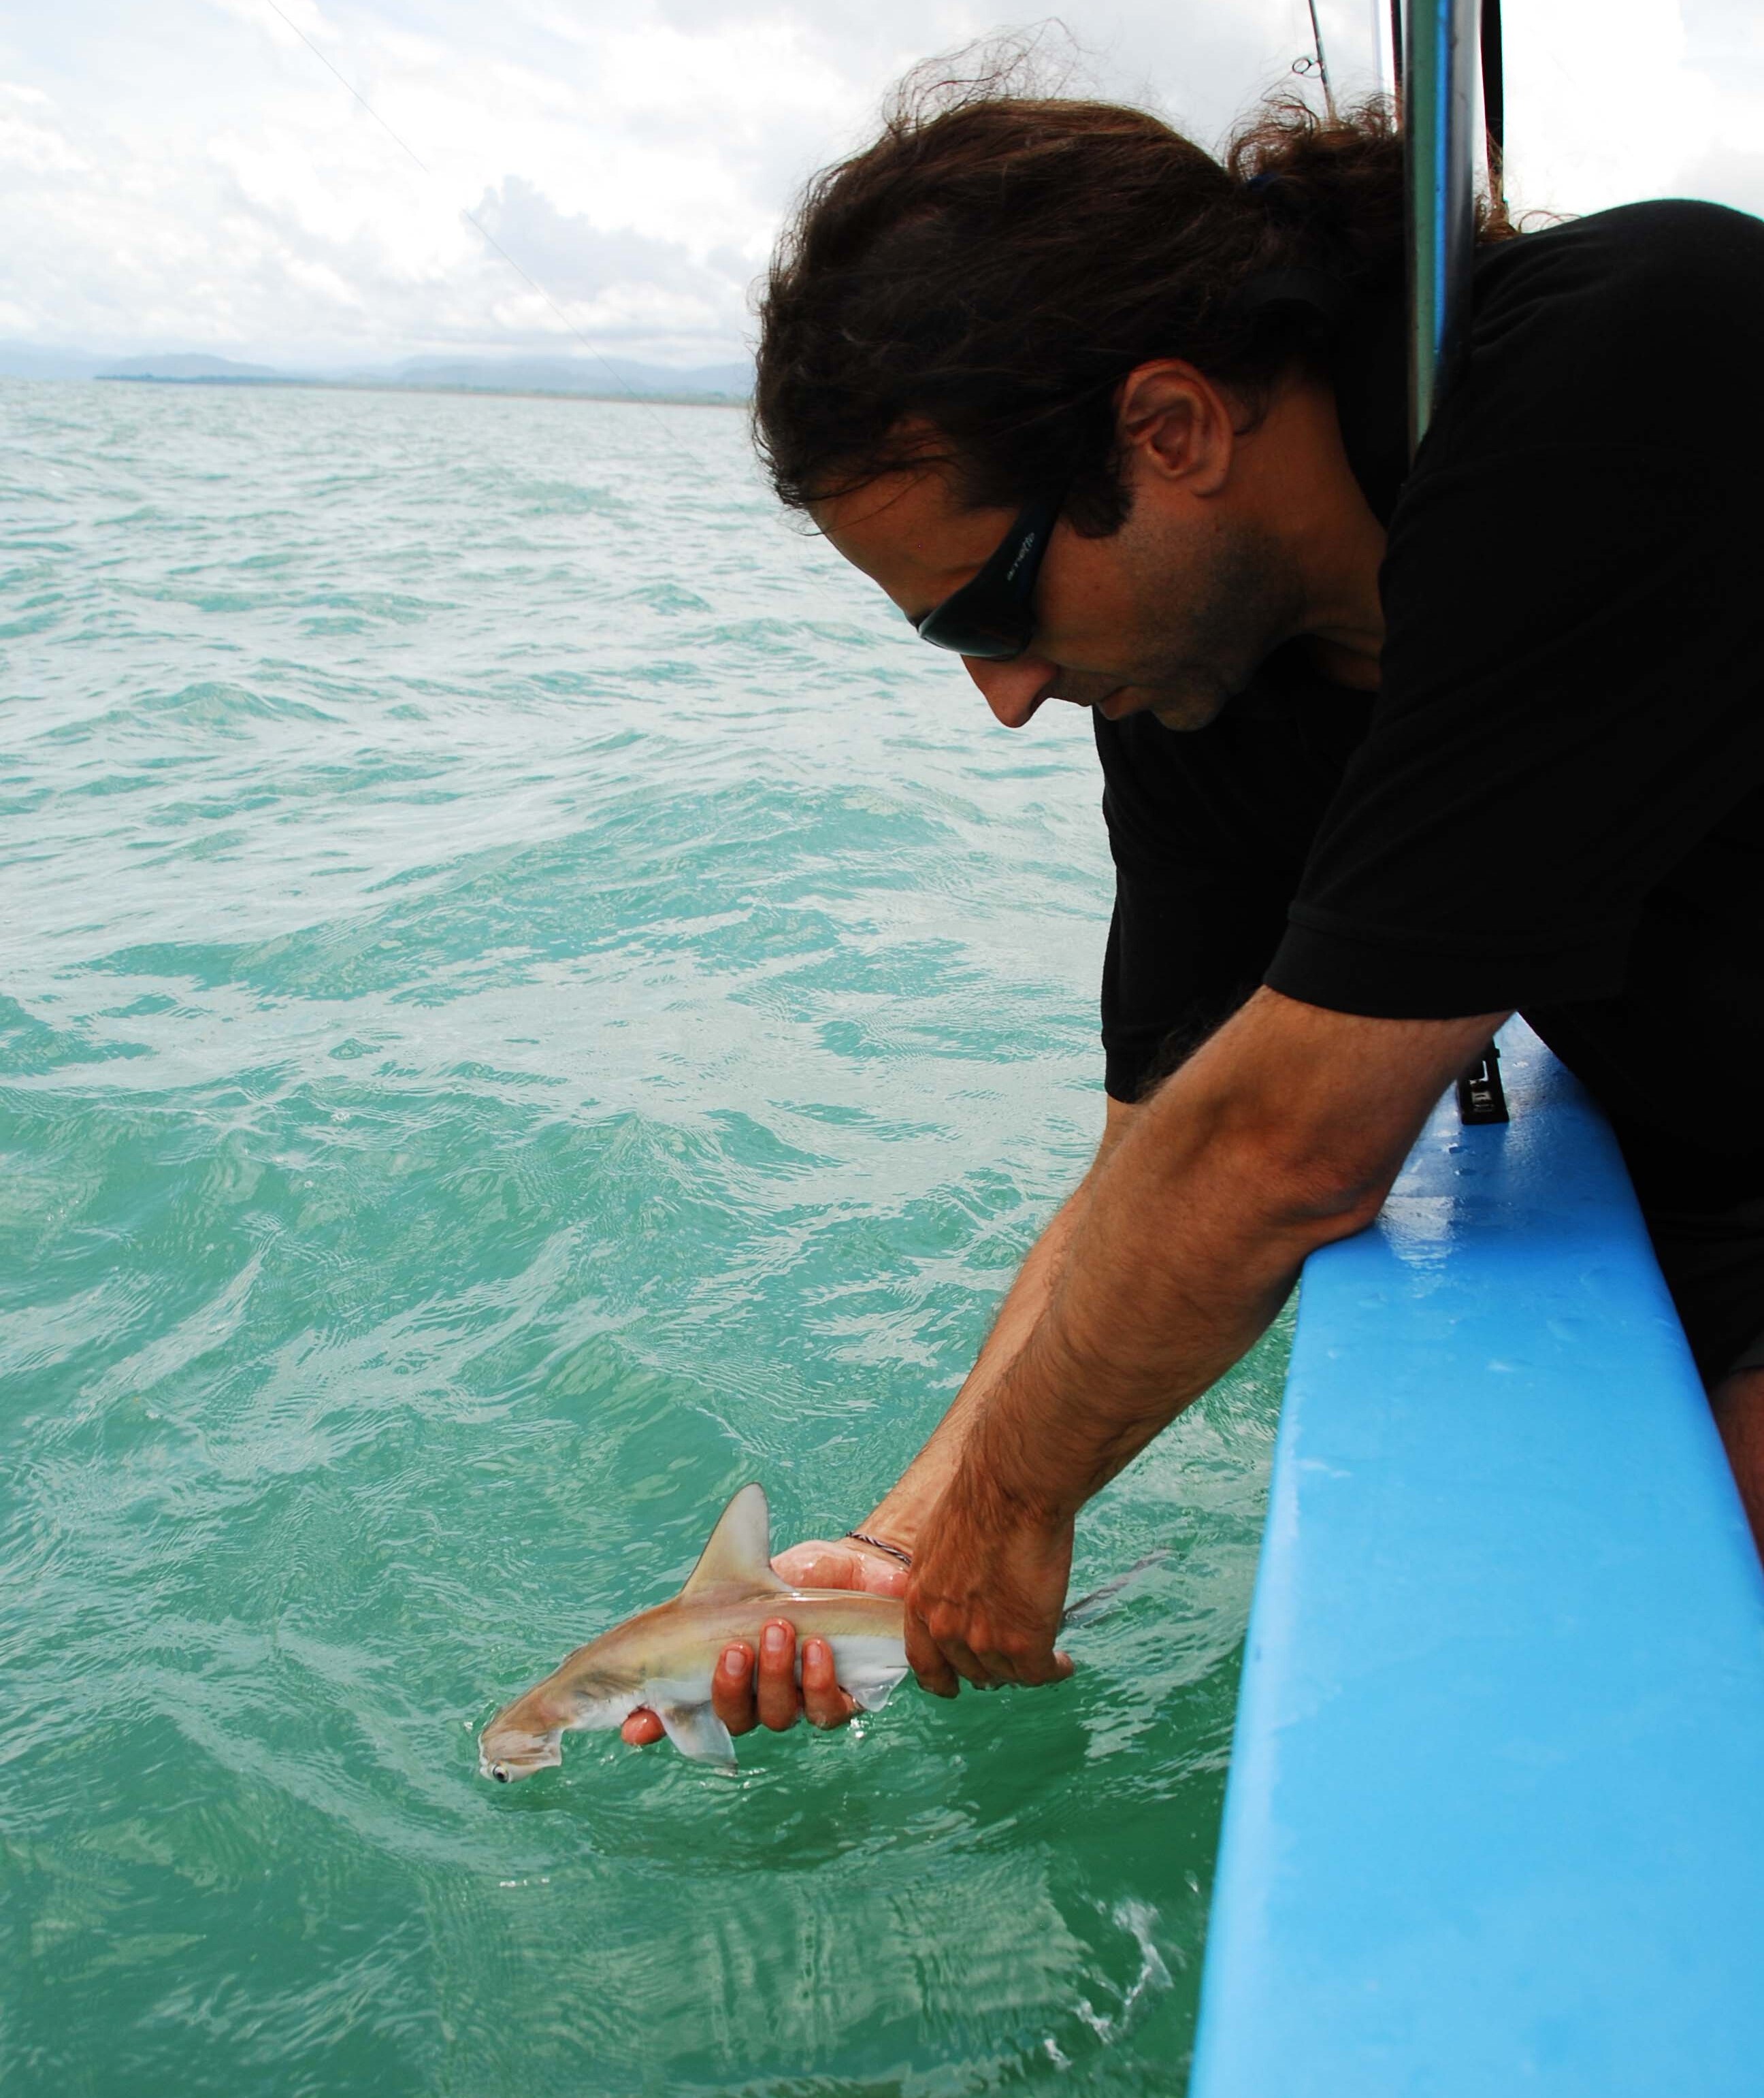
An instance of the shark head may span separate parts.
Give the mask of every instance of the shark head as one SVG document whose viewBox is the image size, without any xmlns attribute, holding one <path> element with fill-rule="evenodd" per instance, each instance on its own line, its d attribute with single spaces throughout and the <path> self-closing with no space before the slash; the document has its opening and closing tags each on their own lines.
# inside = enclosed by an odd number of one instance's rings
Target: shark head
<svg viewBox="0 0 1764 2098">
<path fill-rule="evenodd" d="M 483 1732 L 479 1742 L 479 1774 L 504 1784 L 561 1762 L 560 1738 L 564 1723 L 561 1718 L 549 1724 L 550 1714 L 534 1709 L 533 1693 L 529 1693 L 498 1714 Z"/>
<path fill-rule="evenodd" d="M 560 1737 L 564 1730 L 617 1726 L 640 1700 L 638 1679 L 615 1666 L 581 1666 L 583 1657 L 596 1652 L 591 1648 L 579 1650 L 557 1671 L 498 1712 L 482 1731 L 479 1742 L 479 1775 L 505 1784 L 561 1763 Z"/>
</svg>

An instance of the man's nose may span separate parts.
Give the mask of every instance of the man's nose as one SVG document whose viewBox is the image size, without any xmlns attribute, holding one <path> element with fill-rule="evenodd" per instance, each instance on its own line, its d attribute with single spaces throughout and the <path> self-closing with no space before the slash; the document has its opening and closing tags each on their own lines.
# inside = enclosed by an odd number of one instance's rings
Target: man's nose
<svg viewBox="0 0 1764 2098">
<path fill-rule="evenodd" d="M 1025 656 L 1005 663 L 964 657 L 963 665 L 997 719 L 1004 726 L 1013 728 L 1025 726 L 1038 708 L 1056 666 L 1043 660 Z"/>
</svg>

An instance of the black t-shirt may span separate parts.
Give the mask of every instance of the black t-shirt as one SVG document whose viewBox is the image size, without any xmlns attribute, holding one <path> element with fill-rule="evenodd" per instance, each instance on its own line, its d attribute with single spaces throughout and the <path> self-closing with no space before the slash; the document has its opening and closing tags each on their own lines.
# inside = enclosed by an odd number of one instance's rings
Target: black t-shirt
<svg viewBox="0 0 1764 2098">
<path fill-rule="evenodd" d="M 1347 323 L 1336 360 L 1337 400 L 1349 460 L 1389 534 L 1380 584 L 1387 631 L 1376 696 L 1332 686 L 1288 648 L 1205 731 L 1174 733 L 1148 715 L 1095 722 L 1118 889 L 1102 990 L 1108 1091 L 1133 1099 L 1260 981 L 1320 1007 L 1383 1017 L 1438 1018 L 1519 1007 L 1602 1100 L 1659 1201 L 1764 1190 L 1764 222 L 1711 204 L 1670 202 L 1624 207 L 1488 248 L 1478 256 L 1469 365 L 1404 478 L 1402 320 L 1394 301 L 1368 301 Z"/>
</svg>

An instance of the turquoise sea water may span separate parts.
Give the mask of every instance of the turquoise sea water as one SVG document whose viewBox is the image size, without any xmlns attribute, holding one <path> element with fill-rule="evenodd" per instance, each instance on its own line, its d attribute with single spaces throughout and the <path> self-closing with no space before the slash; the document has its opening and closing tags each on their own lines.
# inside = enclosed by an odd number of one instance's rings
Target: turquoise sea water
<svg viewBox="0 0 1764 2098">
<path fill-rule="evenodd" d="M 564 1768 L 503 1792 L 475 1775 L 476 1727 L 575 1643 L 678 1585 L 723 1497 L 749 1477 L 767 1484 L 779 1543 L 856 1521 L 917 1447 L 963 1376 L 1017 1259 L 1083 1168 L 1101 1121 L 1094 999 L 1110 888 L 1086 723 L 1060 707 L 1013 736 L 862 582 L 774 514 L 735 413 L 578 402 L 0 384 L 4 956 L 0 1024 L 0 2087 L 12 2094 L 841 2094 L 1180 2091 L 1284 1341 L 1271 1340 L 1086 1512 L 1074 1579 L 1087 1587 L 1161 1545 L 1173 1556 L 1075 1645 L 1082 1672 L 1059 1690 L 940 1704 L 906 1690 L 861 1729 L 748 1740 L 738 1784 L 602 1735 L 568 1737 Z"/>
</svg>

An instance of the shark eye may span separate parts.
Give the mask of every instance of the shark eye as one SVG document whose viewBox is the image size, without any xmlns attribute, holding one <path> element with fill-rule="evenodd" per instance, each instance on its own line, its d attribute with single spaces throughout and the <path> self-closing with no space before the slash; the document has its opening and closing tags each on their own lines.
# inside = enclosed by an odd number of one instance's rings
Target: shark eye
<svg viewBox="0 0 1764 2098">
<path fill-rule="evenodd" d="M 495 1781 L 502 1784 L 510 1783 L 510 1775 L 506 1764 L 498 1762 L 493 1767 L 491 1774 Z"/>
</svg>

